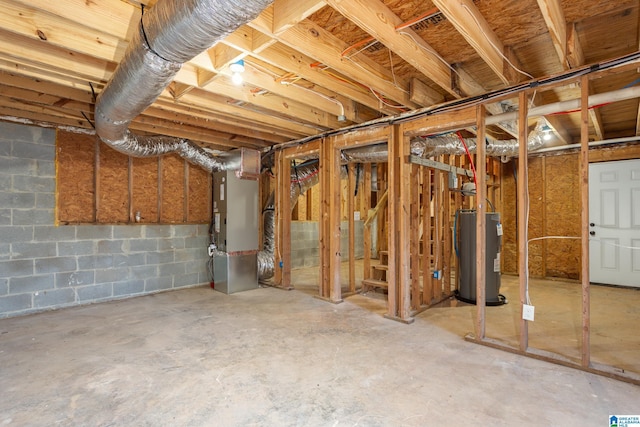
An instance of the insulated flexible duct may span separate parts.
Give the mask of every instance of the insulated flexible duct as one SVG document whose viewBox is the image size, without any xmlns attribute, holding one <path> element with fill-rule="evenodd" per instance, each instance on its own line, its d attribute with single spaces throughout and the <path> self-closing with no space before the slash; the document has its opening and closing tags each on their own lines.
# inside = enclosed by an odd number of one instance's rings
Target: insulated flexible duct
<svg viewBox="0 0 640 427">
<path fill-rule="evenodd" d="M 258 252 L 258 276 L 260 280 L 265 280 L 273 277 L 275 265 L 275 256 L 274 252 L 275 242 L 275 212 L 274 193 L 272 192 L 263 210 L 263 249 Z M 297 202 L 300 195 L 303 194 L 312 187 L 319 183 L 319 162 L 316 160 L 312 160 L 292 168 L 290 178 L 291 209 L 293 210 Z M 348 173 L 346 167 L 341 167 L 341 178 L 346 178 Z"/>
<path fill-rule="evenodd" d="M 434 157 L 442 154 L 465 155 L 464 146 L 456 134 L 431 137 L 420 137 L 412 139 L 410 145 L 411 154 L 424 158 Z M 374 163 L 387 163 L 387 143 L 351 149 L 342 152 L 342 158 L 344 162 Z M 517 139 L 504 140 L 486 139 L 486 154 L 490 156 L 503 157 L 517 157 L 519 145 Z M 528 134 L 528 151 L 534 151 L 542 148 L 544 144 L 543 135 L 544 122 L 540 120 L 533 131 Z M 475 152 L 477 142 L 476 138 L 464 138 L 470 152 Z"/>
<path fill-rule="evenodd" d="M 143 16 L 138 30 L 134 33 L 124 57 L 97 100 L 95 108 L 95 120 L 96 132 L 102 141 L 118 151 L 128 155 L 139 157 L 155 156 L 170 153 L 177 153 L 188 161 L 211 171 L 230 169 L 225 160 L 214 157 L 189 140 L 169 137 L 134 135 L 128 128 L 132 120 L 150 106 L 172 80 L 183 64 L 256 17 L 274 0 L 161 0 Z"/>
</svg>

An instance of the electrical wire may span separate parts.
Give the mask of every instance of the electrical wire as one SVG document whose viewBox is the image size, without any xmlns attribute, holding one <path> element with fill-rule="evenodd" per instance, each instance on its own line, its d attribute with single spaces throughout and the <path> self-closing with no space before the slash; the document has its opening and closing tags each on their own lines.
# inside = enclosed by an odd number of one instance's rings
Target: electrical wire
<svg viewBox="0 0 640 427">
<path fill-rule="evenodd" d="M 536 79 L 486 93 L 446 102 L 434 106 L 411 111 L 395 116 L 388 116 L 366 122 L 305 137 L 297 140 L 282 143 L 264 150 L 282 149 L 303 144 L 319 139 L 356 131 L 362 129 L 401 123 L 445 112 L 450 112 L 484 103 L 493 99 L 516 94 L 524 90 L 538 88 L 557 83 L 574 79 L 578 77 L 602 71 L 609 70 L 632 63 L 640 61 L 640 52 L 636 52 L 613 59 L 571 70 L 555 76 Z M 341 80 L 351 84 L 356 84 L 337 77 Z"/>
<path fill-rule="evenodd" d="M 474 183 L 476 187 L 476 193 L 478 187 L 477 182 L 477 178 L 476 171 L 473 159 L 466 143 L 463 137 L 462 136 L 460 131 L 455 132 L 463 145 L 466 154 L 470 162 L 470 164 L 473 174 Z"/>
<path fill-rule="evenodd" d="M 517 67 L 503 54 L 502 50 L 497 47 L 489 37 L 485 37 L 487 41 L 495 50 L 513 69 L 519 73 L 529 77 L 529 78 L 534 79 L 532 75 L 522 70 Z M 462 7 L 467 10 L 469 14 L 473 19 L 480 30 L 484 34 L 482 30 L 482 26 L 471 9 L 465 4 L 461 3 Z M 462 29 L 458 30 L 465 35 L 467 39 L 474 39 Z"/>
</svg>

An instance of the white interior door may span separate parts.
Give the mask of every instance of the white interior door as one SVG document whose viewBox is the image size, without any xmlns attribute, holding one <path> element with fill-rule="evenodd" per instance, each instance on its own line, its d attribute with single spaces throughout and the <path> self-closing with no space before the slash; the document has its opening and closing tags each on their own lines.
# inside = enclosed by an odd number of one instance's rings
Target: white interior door
<svg viewBox="0 0 640 427">
<path fill-rule="evenodd" d="M 590 282 L 627 286 L 640 287 L 640 159 L 589 164 L 589 207 L 590 229 Z"/>
</svg>

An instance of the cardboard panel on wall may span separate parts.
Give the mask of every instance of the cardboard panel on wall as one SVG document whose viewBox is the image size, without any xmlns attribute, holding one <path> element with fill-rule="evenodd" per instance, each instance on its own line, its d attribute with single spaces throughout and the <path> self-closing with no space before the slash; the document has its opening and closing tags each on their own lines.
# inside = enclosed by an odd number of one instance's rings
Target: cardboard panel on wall
<svg viewBox="0 0 640 427">
<path fill-rule="evenodd" d="M 174 223 L 183 222 L 185 218 L 184 206 L 185 186 L 184 160 L 177 155 L 173 154 L 163 156 L 161 160 L 161 183 L 162 187 L 161 214 L 161 222 L 168 223 Z"/>
<path fill-rule="evenodd" d="M 57 219 L 61 224 L 94 222 L 95 172 L 95 154 L 96 140 L 94 136 L 59 131 L 57 135 L 56 150 L 57 174 L 56 192 L 57 202 Z"/>
<path fill-rule="evenodd" d="M 157 223 L 158 221 L 158 158 L 154 157 L 152 158 L 132 158 L 132 210 L 135 219 L 136 212 L 140 213 L 140 223 Z"/>
<path fill-rule="evenodd" d="M 189 200 L 187 217 L 189 222 L 209 222 L 211 218 L 210 207 L 211 207 L 210 174 L 205 170 L 200 167 L 188 164 L 188 196 Z"/>
<path fill-rule="evenodd" d="M 100 223 L 125 223 L 129 221 L 129 182 L 128 169 L 129 157 L 114 150 L 103 143 L 100 143 L 98 169 L 98 189 L 97 193 L 98 197 L 96 221 Z"/>
</svg>

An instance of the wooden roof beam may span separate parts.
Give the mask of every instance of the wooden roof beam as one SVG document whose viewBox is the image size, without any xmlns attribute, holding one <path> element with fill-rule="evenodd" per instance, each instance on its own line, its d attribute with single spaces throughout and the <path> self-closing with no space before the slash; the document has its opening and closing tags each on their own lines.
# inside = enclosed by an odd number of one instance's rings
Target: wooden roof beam
<svg viewBox="0 0 640 427">
<path fill-rule="evenodd" d="M 564 14 L 560 0 L 537 0 L 538 5 L 546 23 L 555 50 L 562 66 L 564 70 L 568 70 L 570 66 L 567 56 L 567 26 Z"/>
<path fill-rule="evenodd" d="M 445 60 L 417 34 L 411 28 L 406 28 L 399 31 L 395 29 L 404 22 L 383 3 L 377 0 L 327 0 L 328 4 L 386 46 L 395 53 L 451 95 L 458 97 L 457 93 L 451 88 L 451 71 Z"/>
<path fill-rule="evenodd" d="M 458 0 L 454 1 L 442 0 L 433 0 L 434 5 L 441 11 L 458 31 L 505 84 L 509 85 L 514 83 L 504 73 L 504 57 L 503 59 L 504 46 L 502 42 L 491 28 L 488 23 L 471 0 Z"/>
<path fill-rule="evenodd" d="M 415 108 L 419 106 L 409 100 L 408 82 L 398 81 L 397 86 L 391 72 L 373 61 L 365 57 L 346 59 L 341 56 L 347 46 L 344 42 L 308 19 L 278 35 L 272 33 L 272 24 L 266 13 L 269 8 L 259 16 L 259 18 L 251 22 L 250 26 L 276 39 L 286 45 L 330 67 L 353 80 L 359 82 L 391 99 L 401 105 L 411 108 Z"/>
<path fill-rule="evenodd" d="M 273 4 L 273 28 L 272 30 L 274 34 L 279 34 L 294 26 L 325 6 L 325 0 L 275 0 Z"/>
</svg>

